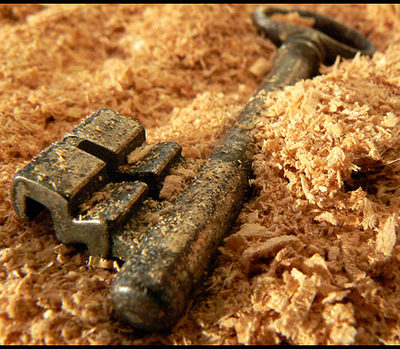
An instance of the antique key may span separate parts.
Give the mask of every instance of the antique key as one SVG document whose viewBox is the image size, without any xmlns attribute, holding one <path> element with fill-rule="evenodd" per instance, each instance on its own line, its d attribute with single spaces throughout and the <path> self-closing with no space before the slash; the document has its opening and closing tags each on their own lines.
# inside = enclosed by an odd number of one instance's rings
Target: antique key
<svg viewBox="0 0 400 349">
<path fill-rule="evenodd" d="M 320 63 L 332 64 L 337 55 L 351 59 L 357 52 L 371 56 L 376 49 L 364 36 L 329 18 L 309 11 L 261 7 L 253 13 L 253 20 L 258 30 L 266 35 L 279 47 L 271 70 L 224 137 L 216 146 L 192 181 L 174 202 L 167 204 L 159 198 L 159 192 L 167 175 L 174 169 L 185 164 L 180 145 L 175 142 L 163 142 L 151 145 L 145 144 L 145 129 L 134 120 L 109 109 L 101 109 L 87 118 L 60 141 L 52 144 L 16 174 L 12 183 L 11 193 L 14 207 L 20 219 L 33 219 L 44 207 L 50 211 L 57 238 L 66 243 L 85 243 L 91 254 L 120 259 L 124 264 L 112 284 L 111 291 L 115 312 L 125 321 L 137 328 L 154 331 L 170 329 L 183 314 L 193 288 L 204 274 L 210 261 L 238 214 L 248 194 L 252 158 L 254 154 L 252 131 L 256 118 L 260 116 L 267 93 L 317 75 Z M 285 14 L 294 12 L 314 20 L 314 28 L 304 28 L 273 21 L 270 16 L 276 13 Z M 158 219 L 152 222 L 140 219 L 149 211 Z"/>
</svg>

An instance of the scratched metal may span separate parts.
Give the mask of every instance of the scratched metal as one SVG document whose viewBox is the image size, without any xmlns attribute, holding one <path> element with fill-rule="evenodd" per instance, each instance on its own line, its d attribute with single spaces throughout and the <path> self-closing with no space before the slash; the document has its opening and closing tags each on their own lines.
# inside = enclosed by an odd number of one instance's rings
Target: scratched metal
<svg viewBox="0 0 400 349">
<path fill-rule="evenodd" d="M 113 232 L 119 225 L 123 225 L 138 209 L 143 200 L 150 194 L 158 191 L 161 186 L 158 182 L 170 167 L 180 156 L 181 147 L 175 142 L 165 142 L 155 145 L 150 158 L 141 159 L 137 170 L 134 164 L 128 164 L 127 159 L 130 153 L 143 144 L 145 137 L 144 127 L 132 119 L 108 109 L 104 108 L 86 118 L 83 122 L 66 135 L 62 141 L 54 143 L 44 150 L 24 168 L 17 172 L 12 182 L 11 195 L 14 207 L 21 219 L 34 219 L 45 207 L 49 210 L 53 221 L 56 235 L 59 240 L 66 243 L 84 243 L 91 254 L 110 257 L 111 246 L 116 249 L 115 243 L 111 243 Z M 127 247 L 123 244 L 119 247 L 120 251 Z M 120 172 L 125 165 L 125 176 Z M 117 257 L 127 254 L 122 252 Z M 154 179 L 145 181 L 147 177 Z"/>
<path fill-rule="evenodd" d="M 337 46 L 332 40 L 326 40 L 327 36 L 315 30 L 302 28 L 285 37 L 284 42 L 278 51 L 271 70 L 262 84 L 239 115 L 236 122 L 227 132 L 224 138 L 216 147 L 209 157 L 197 177 L 158 224 L 139 236 L 132 244 L 131 256 L 123 266 L 112 285 L 112 293 L 115 310 L 120 317 L 135 327 L 148 330 L 165 330 L 171 328 L 182 315 L 185 310 L 193 287 L 199 282 L 218 246 L 237 215 L 247 195 L 251 173 L 251 160 L 255 150 L 252 144 L 252 131 L 255 119 L 260 113 L 268 92 L 293 84 L 302 79 L 310 78 L 317 74 L 321 63 L 331 60 Z M 254 14 L 254 20 L 258 25 L 259 30 L 265 30 L 266 9 L 262 8 Z M 332 20 L 319 16 L 317 20 L 324 19 L 325 29 L 330 27 Z"/>
</svg>

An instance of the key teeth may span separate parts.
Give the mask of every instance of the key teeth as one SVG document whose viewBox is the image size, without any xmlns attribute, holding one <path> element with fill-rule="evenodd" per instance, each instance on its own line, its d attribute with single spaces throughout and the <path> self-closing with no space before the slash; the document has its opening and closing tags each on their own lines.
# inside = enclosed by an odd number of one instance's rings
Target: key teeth
<svg viewBox="0 0 400 349">
<path fill-rule="evenodd" d="M 124 184 L 124 174 L 118 171 L 127 161 L 128 155 L 145 141 L 145 128 L 137 122 L 110 109 L 104 108 L 92 114 L 65 136 L 62 141 L 53 143 L 22 169 L 16 173 L 11 186 L 11 197 L 15 211 L 20 218 L 26 220 L 32 219 L 43 210 L 47 208 L 51 214 L 57 238 L 66 243 L 85 243 L 91 254 L 107 257 L 111 249 L 111 231 L 125 223 L 141 203 L 146 195 L 154 193 L 166 170 L 180 157 L 181 147 L 177 142 L 164 142 L 153 145 L 153 151 L 147 159 L 136 167 L 142 169 L 136 171 L 134 176 L 128 174 L 128 182 Z M 86 214 L 82 207 L 91 201 L 97 213 Z M 105 196 L 101 204 L 94 196 L 102 192 Z"/>
<path fill-rule="evenodd" d="M 129 213 L 142 202 L 143 199 L 148 187 L 144 182 L 126 182 L 114 183 L 110 182 L 101 190 L 93 194 L 91 199 L 81 205 L 81 211 L 79 214 L 80 219 L 84 220 L 93 220 L 97 219 L 103 222 L 110 228 L 120 225 L 129 217 Z"/>
<path fill-rule="evenodd" d="M 105 161 L 108 165 L 114 169 L 125 163 L 127 155 L 145 141 L 145 130 L 143 126 L 134 120 L 107 108 L 102 108 L 88 117 L 64 137 L 64 142 L 68 143 L 89 153 Z"/>
<path fill-rule="evenodd" d="M 118 175 L 122 178 L 133 180 L 140 180 L 148 184 L 149 187 L 152 194 L 158 193 L 161 188 L 160 183 L 167 172 L 181 157 L 181 152 L 182 148 L 180 144 L 170 141 L 172 142 L 164 142 L 148 145 L 150 149 L 142 158 L 136 159 L 134 163 L 121 166 L 118 170 Z M 131 154 L 127 156 L 129 160 Z"/>
</svg>

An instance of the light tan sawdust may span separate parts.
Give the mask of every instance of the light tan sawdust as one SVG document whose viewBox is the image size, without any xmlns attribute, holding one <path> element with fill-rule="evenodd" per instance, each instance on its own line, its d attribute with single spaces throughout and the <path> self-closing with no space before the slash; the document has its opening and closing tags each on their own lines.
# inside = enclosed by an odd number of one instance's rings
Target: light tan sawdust
<svg viewBox="0 0 400 349">
<path fill-rule="evenodd" d="M 1 133 L 0 172 L 0 343 L 5 344 L 279 344 L 399 344 L 400 316 L 400 253 L 396 233 L 399 225 L 400 163 L 387 164 L 399 157 L 400 98 L 400 7 L 396 5 L 313 5 L 304 7 L 332 16 L 368 36 L 379 49 L 372 59 L 361 57 L 320 68 L 323 75 L 269 95 L 254 134 L 258 151 L 254 158 L 253 195 L 243 208 L 230 235 L 226 238 L 210 275 L 196 291 L 186 314 L 170 333 L 143 334 L 119 322 L 113 313 L 108 288 L 119 267 L 117 263 L 89 256 L 86 250 L 57 242 L 47 214 L 32 223 L 20 222 L 12 208 L 9 191 L 13 174 L 48 144 L 59 139 L 85 116 L 102 107 L 110 107 L 139 121 L 146 127 L 148 142 L 176 140 L 183 146 L 183 155 L 193 161 L 202 161 L 257 87 L 272 61 L 276 48 L 267 40 L 257 35 L 249 16 L 254 7 L 248 5 L 0 5 L 0 117 Z"/>
</svg>

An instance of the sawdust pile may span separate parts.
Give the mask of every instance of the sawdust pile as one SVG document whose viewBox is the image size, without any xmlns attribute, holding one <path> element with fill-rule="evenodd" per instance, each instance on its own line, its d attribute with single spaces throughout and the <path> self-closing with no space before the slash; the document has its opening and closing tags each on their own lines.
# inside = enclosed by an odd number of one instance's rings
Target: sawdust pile
<svg viewBox="0 0 400 349">
<path fill-rule="evenodd" d="M 78 124 L 83 117 L 102 107 L 112 108 L 139 121 L 145 126 L 148 142 L 174 140 L 183 145 L 183 156 L 200 162 L 209 154 L 218 138 L 234 119 L 270 67 L 276 50 L 272 43 L 256 34 L 249 16 L 254 7 L 243 5 L 1 5 L 0 10 L 0 107 L 1 143 L 0 162 L 0 343 L 5 344 L 139 344 L 162 343 L 224 344 L 380 344 L 400 343 L 400 255 L 396 233 L 399 226 L 400 184 L 399 141 L 400 125 L 400 7 L 396 5 L 313 5 L 305 7 L 331 16 L 366 35 L 379 49 L 372 59 L 361 57 L 320 68 L 323 75 L 269 95 L 255 131 L 257 153 L 254 158 L 253 195 L 240 214 L 231 234 L 226 238 L 210 275 L 196 292 L 187 313 L 170 333 L 149 335 L 138 332 L 116 320 L 109 296 L 109 286 L 119 267 L 117 263 L 89 256 L 84 249 L 58 243 L 48 216 L 31 223 L 21 222 L 13 211 L 9 195 L 10 184 L 14 173 L 42 149 Z"/>
</svg>

